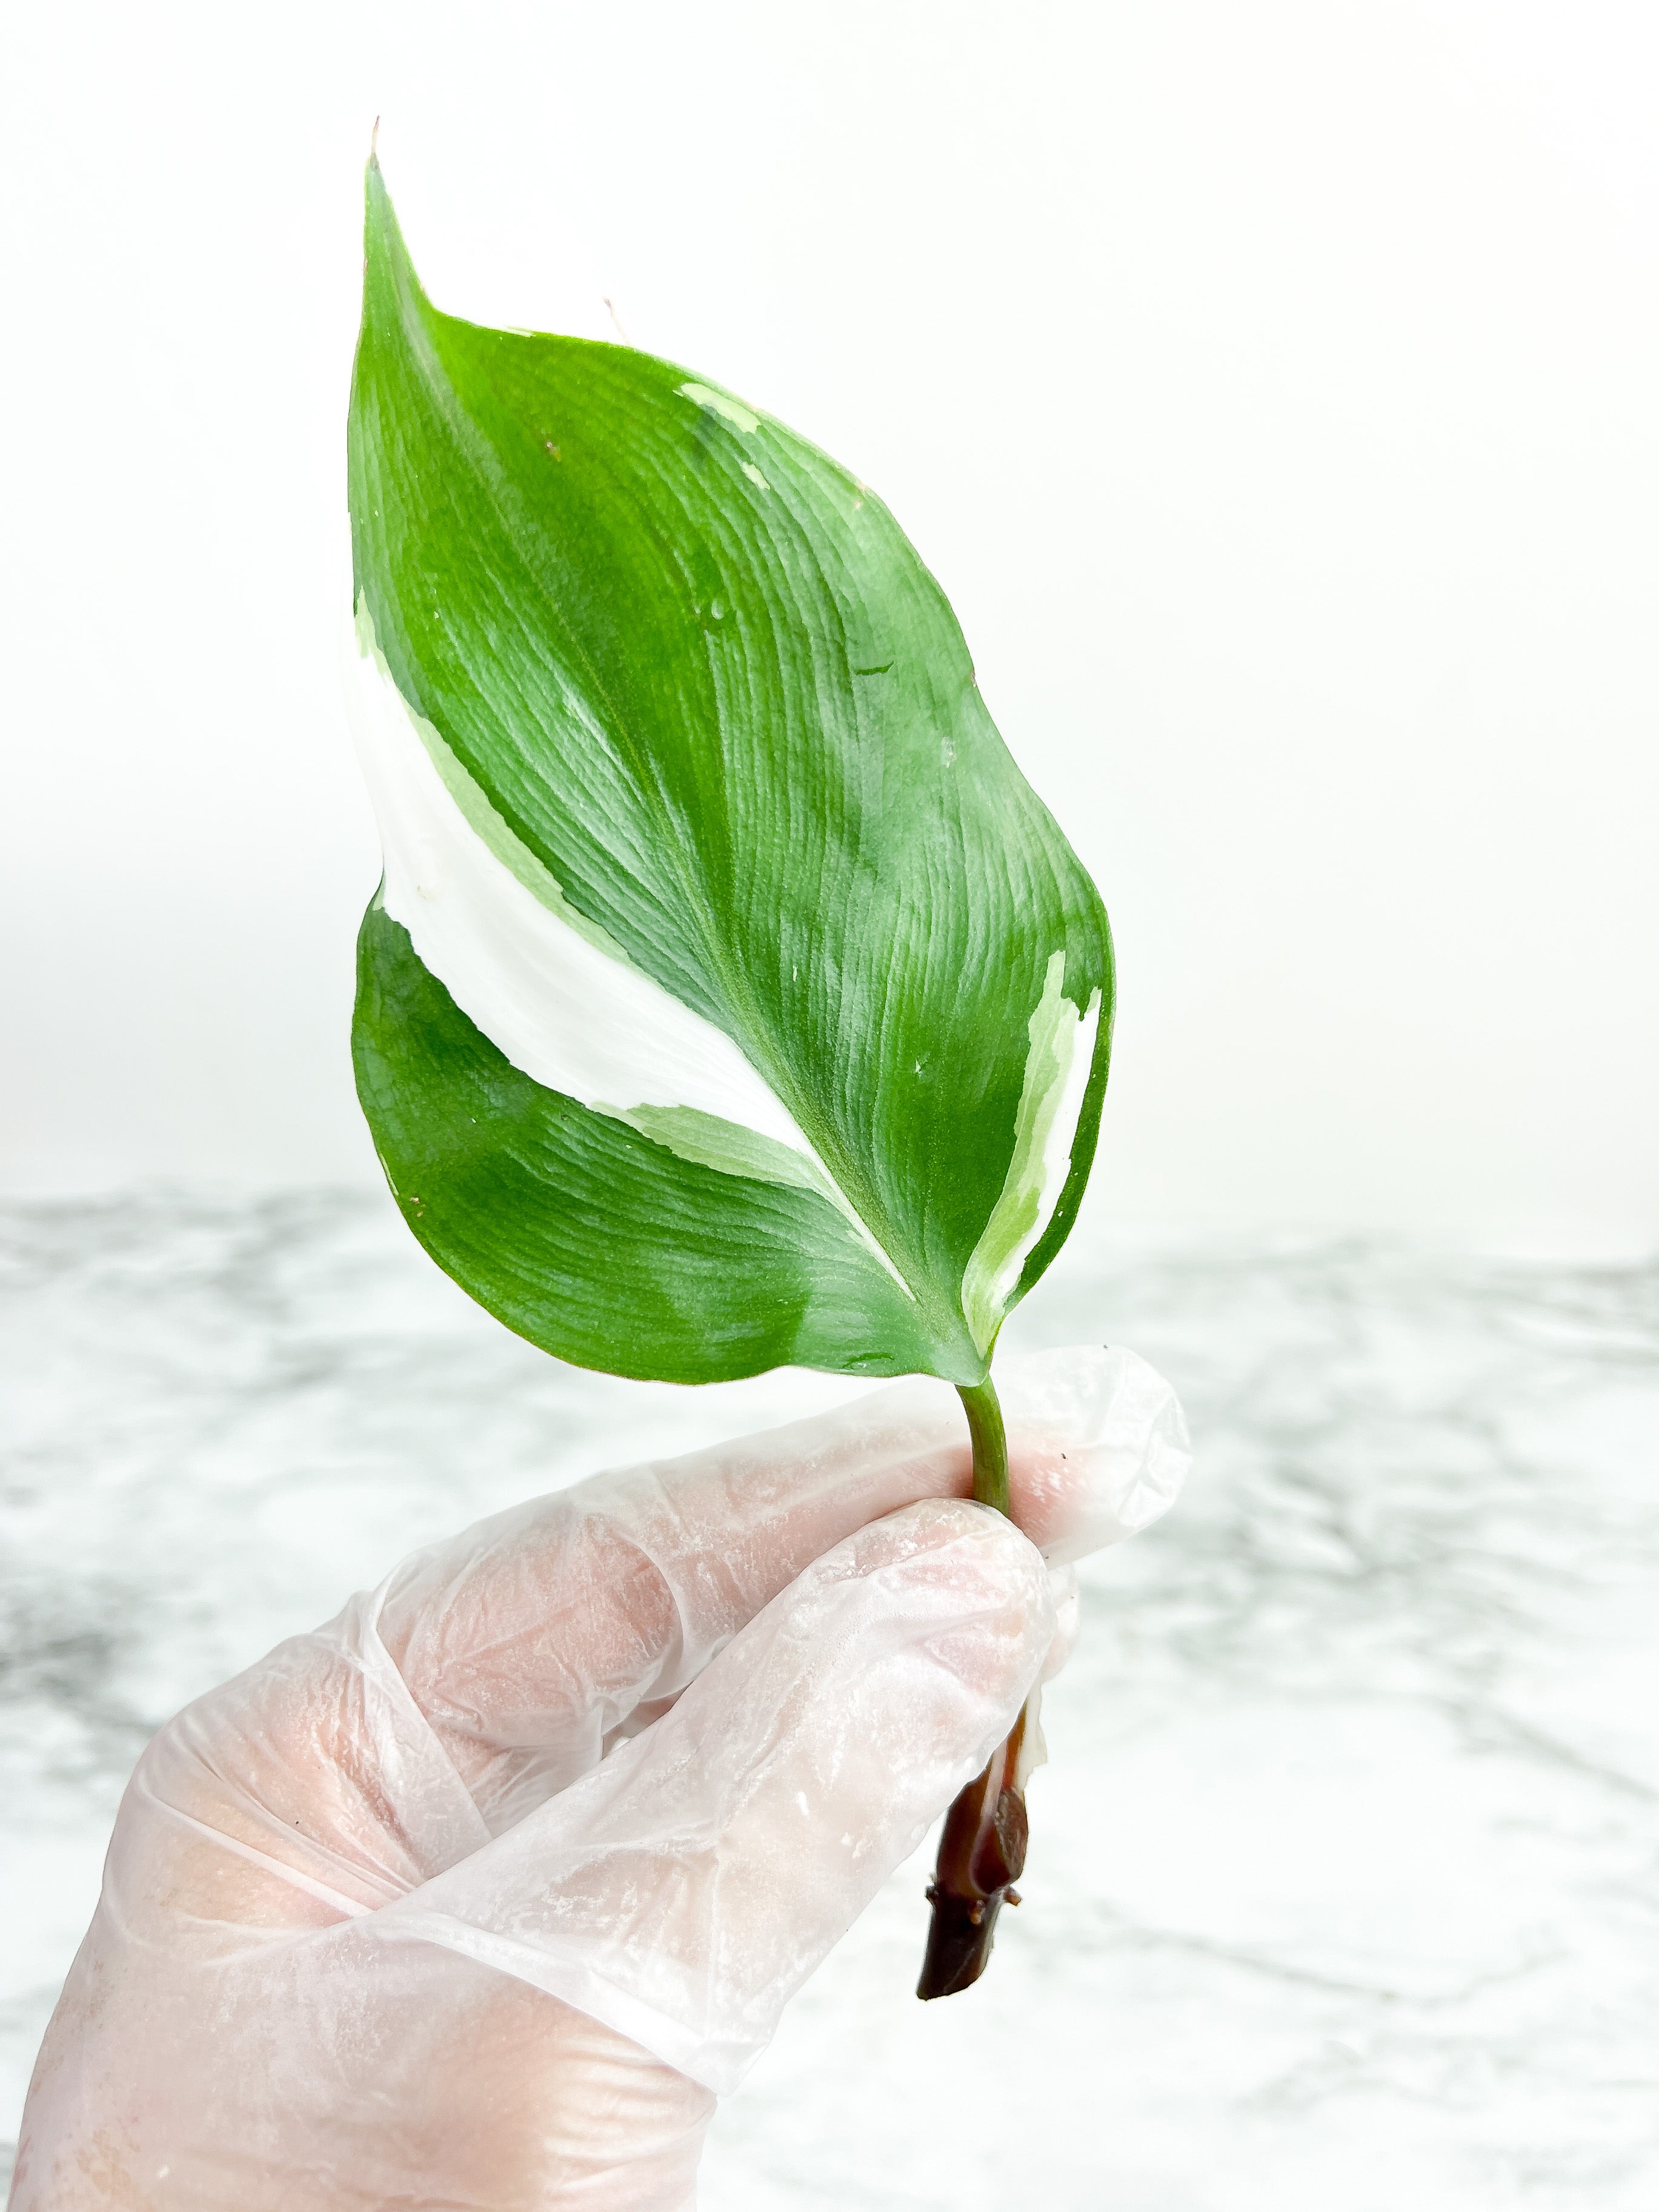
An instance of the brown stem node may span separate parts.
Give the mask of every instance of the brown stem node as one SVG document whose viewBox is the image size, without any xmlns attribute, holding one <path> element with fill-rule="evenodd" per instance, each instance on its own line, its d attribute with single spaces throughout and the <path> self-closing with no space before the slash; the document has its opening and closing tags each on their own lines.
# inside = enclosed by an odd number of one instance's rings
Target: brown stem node
<svg viewBox="0 0 1659 2212">
<path fill-rule="evenodd" d="M 933 1879 L 926 1893 L 933 1911 L 917 1996 L 924 2001 L 957 1993 L 977 1981 L 988 1962 L 1001 1904 L 1012 1894 L 1010 1887 L 1024 1870 L 1028 1834 L 1027 1814 L 1018 1782 L 1019 1761 L 1029 1707 L 984 1769 L 958 1796 L 946 1814 Z"/>
</svg>

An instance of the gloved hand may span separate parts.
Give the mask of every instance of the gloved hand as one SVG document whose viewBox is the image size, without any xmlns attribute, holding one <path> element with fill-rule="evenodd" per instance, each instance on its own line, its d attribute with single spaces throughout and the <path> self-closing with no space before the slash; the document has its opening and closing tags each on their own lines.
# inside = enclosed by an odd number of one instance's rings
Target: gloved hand
<svg viewBox="0 0 1659 2212">
<path fill-rule="evenodd" d="M 1186 1468 L 1185 1429 L 1170 1389 L 1132 1353 L 1079 1351 L 1003 1364 L 1017 1528 L 968 1502 L 969 1457 L 955 1393 L 927 1380 L 894 1385 L 819 1419 L 581 1485 L 491 1519 L 404 1562 L 380 1589 L 184 1711 L 145 1751 L 119 1812 L 99 1907 L 42 2048 L 24 2121 L 14 2212 L 161 2207 L 212 2212 L 400 2207 L 685 2212 L 715 2095 L 733 2087 L 771 2035 L 783 2005 L 1004 1735 L 1040 1674 L 1063 1656 L 1076 1600 L 1067 1561 L 1144 1526 L 1169 1505 Z"/>
</svg>

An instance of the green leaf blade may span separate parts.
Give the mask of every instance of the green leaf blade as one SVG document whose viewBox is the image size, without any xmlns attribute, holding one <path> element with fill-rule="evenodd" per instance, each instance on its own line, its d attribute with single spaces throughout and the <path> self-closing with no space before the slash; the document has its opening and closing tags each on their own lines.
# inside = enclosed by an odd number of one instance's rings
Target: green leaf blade
<svg viewBox="0 0 1659 2212">
<path fill-rule="evenodd" d="M 980 698 L 964 641 L 940 591 L 878 499 L 805 441 L 690 372 L 620 347 L 484 330 L 440 314 L 420 292 L 376 168 L 370 168 L 364 323 L 353 387 L 350 474 L 355 562 L 363 624 L 401 706 L 471 820 L 537 896 L 730 1045 L 760 1090 L 656 1099 L 584 1092 L 554 1052 L 543 1085 L 604 1116 L 712 1112 L 799 1150 L 801 1198 L 817 1183 L 908 1291 L 902 1327 L 879 1298 L 892 1359 L 975 1381 L 1007 1307 L 1035 1281 L 1070 1224 L 1091 1157 L 1109 1045 L 1113 975 L 1109 933 L 1095 888 L 1006 751 Z M 1044 1062 L 1074 1121 L 1047 1183 L 1011 1196 L 1009 1177 L 1031 1176 L 1036 1012 L 1060 992 L 1093 1045 L 1086 1070 Z M 420 889 L 393 875 L 389 846 L 387 894 L 477 1026 L 503 1042 L 487 993 L 471 998 L 426 929 Z M 1026 1243 L 985 1263 L 987 1228 L 1014 1207 Z M 714 1132 L 681 1164 L 744 1157 L 742 1145 Z M 550 1170 L 543 1203 L 566 1202 Z"/>
</svg>

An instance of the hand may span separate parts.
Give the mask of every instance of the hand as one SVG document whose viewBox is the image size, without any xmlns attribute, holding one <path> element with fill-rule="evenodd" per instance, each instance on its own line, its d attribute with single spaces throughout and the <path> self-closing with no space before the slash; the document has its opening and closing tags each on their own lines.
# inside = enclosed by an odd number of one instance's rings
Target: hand
<svg viewBox="0 0 1659 2212">
<path fill-rule="evenodd" d="M 1004 1363 L 1017 1528 L 966 1498 L 970 1462 L 955 1393 L 928 1381 L 896 1384 L 820 1419 L 581 1485 L 494 1518 L 404 1563 L 380 1589 L 186 1709 L 147 1748 L 120 1808 L 99 1907 L 42 2048 L 24 2119 L 14 2212 L 105 2207 L 306 2212 L 393 2205 L 499 2211 L 685 2212 L 711 2112 L 769 2039 L 784 2004 L 1007 1730 L 1039 1674 L 1063 1657 L 1076 1599 L 1066 1562 L 1144 1525 L 1169 1504 L 1187 1464 L 1182 1418 L 1168 1388 L 1131 1353 L 1080 1352 Z"/>
</svg>

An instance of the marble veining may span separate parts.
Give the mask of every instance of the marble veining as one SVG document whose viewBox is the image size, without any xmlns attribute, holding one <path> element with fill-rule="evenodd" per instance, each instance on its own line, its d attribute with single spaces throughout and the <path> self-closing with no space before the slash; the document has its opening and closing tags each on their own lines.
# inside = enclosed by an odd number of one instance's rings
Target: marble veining
<svg viewBox="0 0 1659 2212">
<path fill-rule="evenodd" d="M 1659 2176 L 1659 1268 L 1568 1267 L 1342 1243 L 1088 1244 L 1080 1239 L 1009 1330 L 1025 1346 L 1096 1338 L 1133 1344 L 1182 1390 L 1199 1455 L 1188 1495 L 1168 1522 L 1087 1568 L 1085 1638 L 1044 1713 L 1053 1762 L 1033 1783 L 1030 1874 L 988 1980 L 967 1997 L 923 2008 L 911 1998 L 923 1923 L 921 1860 L 904 1868 L 793 2008 L 775 2045 L 715 2124 L 703 2193 L 722 2212 L 858 2203 L 875 2212 L 1040 2203 L 1057 2212 L 1502 2212 L 1511 2206 L 1648 2212 Z M 435 1273 L 382 1201 L 323 1192 L 240 1202 L 175 1193 L 7 1212 L 3 1243 L 5 1461 L 0 1510 L 0 2137 L 12 2134 L 34 2046 L 92 1901 L 113 1807 L 138 1747 L 169 1711 L 446 1528 L 595 1468 L 787 1417 L 855 1386 L 793 1374 L 695 1393 L 564 1370 L 497 1329 Z"/>
</svg>

